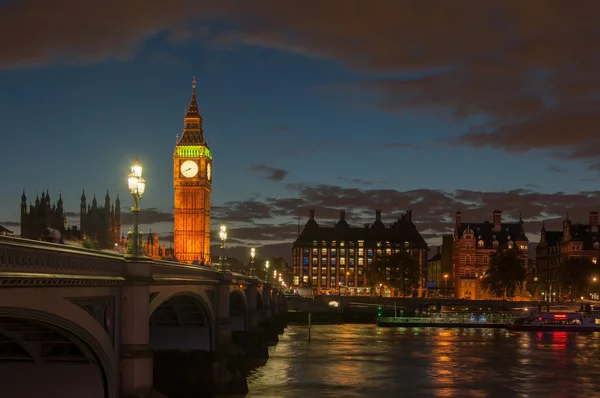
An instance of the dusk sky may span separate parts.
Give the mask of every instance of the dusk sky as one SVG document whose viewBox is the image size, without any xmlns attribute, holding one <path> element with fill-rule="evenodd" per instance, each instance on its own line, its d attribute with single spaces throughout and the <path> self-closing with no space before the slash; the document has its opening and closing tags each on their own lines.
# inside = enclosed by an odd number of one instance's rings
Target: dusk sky
<svg viewBox="0 0 600 398">
<path fill-rule="evenodd" d="M 182 132 L 184 111 L 190 102 L 192 76 L 196 76 L 199 109 L 204 119 L 204 131 L 214 158 L 212 202 L 213 231 L 223 221 L 230 229 L 228 245 L 265 245 L 262 254 L 289 255 L 299 220 L 304 225 L 310 208 L 315 208 L 318 223 L 329 226 L 344 208 L 351 225 L 373 222 L 378 207 L 388 223 L 410 208 L 422 234 L 434 245 L 453 228 L 454 212 L 462 210 L 464 222 L 490 220 L 493 209 L 501 209 L 505 220 L 516 219 L 521 211 L 531 241 L 537 242 L 542 218 L 549 227 L 557 227 L 568 211 L 574 222 L 587 222 L 588 211 L 598 210 L 600 98 L 600 1 L 515 1 L 239 0 L 202 1 L 198 0 L 143 1 L 139 0 L 0 0 L 0 102 L 1 170 L 0 223 L 19 234 L 19 208 L 22 189 L 33 202 L 37 192 L 48 190 L 54 201 L 61 192 L 72 224 L 77 225 L 81 190 L 102 202 L 107 189 L 113 197 L 119 192 L 124 214 L 133 203 L 125 185 L 129 166 L 138 152 L 149 187 L 141 202 L 143 230 L 158 232 L 167 246 L 172 238 L 173 174 L 172 157 L 176 136 Z"/>
</svg>

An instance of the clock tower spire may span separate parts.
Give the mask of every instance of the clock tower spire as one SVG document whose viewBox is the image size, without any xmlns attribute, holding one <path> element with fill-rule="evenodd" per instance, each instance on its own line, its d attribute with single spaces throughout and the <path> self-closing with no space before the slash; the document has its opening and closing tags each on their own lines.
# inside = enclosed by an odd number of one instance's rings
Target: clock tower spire
<svg viewBox="0 0 600 398">
<path fill-rule="evenodd" d="M 176 257 L 180 262 L 210 264 L 210 200 L 212 172 L 212 156 L 204 137 L 202 120 L 197 103 L 196 92 L 196 81 L 195 76 L 192 82 L 192 97 L 187 111 L 184 118 L 184 128 L 183 133 L 177 141 L 174 152 L 174 249 Z"/>
</svg>

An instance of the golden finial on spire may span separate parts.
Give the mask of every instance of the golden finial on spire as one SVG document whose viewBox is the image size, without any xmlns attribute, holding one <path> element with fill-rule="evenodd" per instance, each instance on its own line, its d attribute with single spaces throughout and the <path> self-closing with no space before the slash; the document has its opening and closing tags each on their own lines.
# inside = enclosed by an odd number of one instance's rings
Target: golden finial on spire
<svg viewBox="0 0 600 398">
<path fill-rule="evenodd" d="M 192 87 L 195 92 L 196 86 L 196 80 L 194 75 L 192 82 Z"/>
</svg>

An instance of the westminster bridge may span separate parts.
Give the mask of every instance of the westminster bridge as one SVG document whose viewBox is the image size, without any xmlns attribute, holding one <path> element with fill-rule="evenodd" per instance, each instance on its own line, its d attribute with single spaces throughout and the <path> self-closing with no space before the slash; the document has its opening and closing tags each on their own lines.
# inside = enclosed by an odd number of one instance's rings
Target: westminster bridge
<svg viewBox="0 0 600 398">
<path fill-rule="evenodd" d="M 60 397 L 65 398 L 169 397 L 210 396 L 211 392 L 246 393 L 247 385 L 243 368 L 248 361 L 268 359 L 267 346 L 275 343 L 284 326 L 278 315 L 285 310 L 285 299 L 282 293 L 257 278 L 207 267 L 140 257 L 134 258 L 114 253 L 1 236 L 0 238 L 0 396 L 10 398 Z"/>
</svg>

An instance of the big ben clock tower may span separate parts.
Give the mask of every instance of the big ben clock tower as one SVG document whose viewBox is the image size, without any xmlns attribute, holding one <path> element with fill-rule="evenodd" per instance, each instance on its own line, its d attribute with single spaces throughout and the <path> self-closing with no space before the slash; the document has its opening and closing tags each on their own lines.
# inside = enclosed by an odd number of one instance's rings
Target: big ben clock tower
<svg viewBox="0 0 600 398">
<path fill-rule="evenodd" d="M 184 131 L 176 144 L 173 157 L 174 161 L 174 249 L 176 258 L 181 262 L 190 263 L 197 261 L 199 263 L 210 264 L 210 201 L 212 170 L 212 157 L 204 137 L 201 117 L 196 100 L 196 82 L 195 77 L 192 83 L 192 96 L 190 104 L 184 119 Z"/>
</svg>

